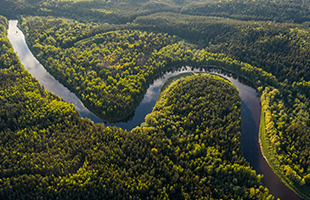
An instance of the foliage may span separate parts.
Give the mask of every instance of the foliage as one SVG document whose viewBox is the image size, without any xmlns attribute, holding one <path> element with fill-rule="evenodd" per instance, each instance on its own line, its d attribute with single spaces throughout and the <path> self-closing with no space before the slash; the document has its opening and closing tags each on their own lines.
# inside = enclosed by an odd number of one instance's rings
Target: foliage
<svg viewBox="0 0 310 200">
<path fill-rule="evenodd" d="M 55 16 L 88 21 L 106 22 L 119 24 L 122 23 L 130 22 L 138 16 L 142 16 L 162 12 L 169 12 L 195 15 L 214 16 L 225 17 L 243 20 L 256 20 L 300 23 L 309 22 L 310 16 L 310 5 L 308 1 L 298 0 L 294 1 L 280 0 L 258 0 L 254 1 L 248 0 L 232 1 L 210 0 L 159 0 L 155 1 L 147 0 L 120 0 L 116 1 L 112 0 L 91 1 L 87 0 L 3 0 L 3 5 L 0 9 L 0 14 L 12 17 L 17 14 L 22 15 Z"/>
<path fill-rule="evenodd" d="M 205 64 L 222 66 L 249 76 L 253 73 L 253 77 L 258 81 L 257 73 L 262 74 L 264 82 L 271 84 L 275 83 L 273 77 L 258 69 L 231 59 L 219 54 L 213 54 L 203 50 L 194 49 L 190 44 L 181 41 L 176 37 L 165 34 L 133 30 L 129 30 L 109 31 L 91 36 L 92 28 L 84 24 L 74 23 L 67 23 L 64 19 L 31 18 L 23 19 L 23 28 L 26 32 L 27 37 L 33 50 L 42 64 L 59 80 L 78 95 L 85 104 L 98 115 L 106 120 L 118 120 L 129 116 L 140 102 L 149 85 L 156 76 L 175 65 L 180 65 L 187 64 L 198 65 Z M 76 37 L 71 36 L 74 33 Z"/>
<path fill-rule="evenodd" d="M 226 17 L 244 20 L 270 21 L 302 23 L 302 22 L 309 21 L 309 6 L 310 6 L 309 2 L 303 1 L 294 1 L 278 0 L 274 1 L 270 0 L 261 0 L 257 1 L 247 0 L 243 0 L 239 1 L 228 1 L 204 2 L 194 3 L 187 5 L 182 8 L 181 13 L 196 15 L 217 16 Z"/>
<path fill-rule="evenodd" d="M 97 110 L 97 114 L 108 120 L 114 120 L 121 119 L 131 114 L 136 106 L 140 103 L 149 83 L 154 76 L 155 71 L 161 71 L 161 68 L 165 67 L 161 58 L 155 58 L 161 54 L 159 49 L 176 42 L 176 38 L 167 35 L 150 33 L 131 30 L 126 30 L 106 32 L 80 40 L 72 46 L 68 44 L 80 37 L 81 38 L 88 34 L 89 26 L 85 29 L 83 24 L 67 23 L 63 20 L 57 19 L 50 20 L 37 18 L 27 21 L 29 37 L 33 48 L 42 64 L 57 78 L 80 96 L 82 101 L 91 108 Z M 74 32 L 76 36 L 68 37 Z"/>
<path fill-rule="evenodd" d="M 96 1 L 72 0 L 55 1 L 37 0 L 2 0 L 0 9 L 0 13 L 12 17 L 23 14 L 27 15 L 54 16 L 50 17 L 24 18 L 22 27 L 25 32 L 29 45 L 36 56 L 53 75 L 78 95 L 85 104 L 98 115 L 109 120 L 118 120 L 130 115 L 141 100 L 149 84 L 164 71 L 179 65 L 216 65 L 230 70 L 251 80 L 261 96 L 265 122 L 265 138 L 267 146 L 266 154 L 270 154 L 271 162 L 282 179 L 298 192 L 309 196 L 309 172 L 307 160 L 309 127 L 310 76 L 309 63 L 309 1 L 265 0 L 248 1 L 186 0 L 151 1 L 147 0 Z M 51 111 L 47 105 L 52 102 L 65 108 L 67 115 L 77 120 L 72 107 L 63 105 L 52 95 L 48 94 L 38 86 L 30 86 L 38 89 L 28 90 L 23 81 L 32 81 L 25 72 L 15 67 L 18 62 L 5 36 L 6 19 L 0 17 L 1 47 L 0 65 L 3 70 L 1 86 L 8 85 L 7 95 L 11 98 L 7 105 L 13 112 L 16 117 L 10 118 L 11 114 L 3 110 L 2 117 L 7 121 L 1 122 L 1 127 L 15 131 L 18 126 L 36 126 L 41 124 L 39 116 L 49 117 L 50 122 L 43 120 L 42 125 L 56 122 L 52 115 L 61 115 L 59 111 L 48 116 Z M 173 125 L 158 123 L 159 127 L 147 126 L 142 129 L 148 133 L 154 131 L 167 131 L 160 136 L 170 138 L 182 136 L 174 133 L 177 121 L 172 118 L 177 116 L 165 113 Z M 51 166 L 50 170 L 61 175 L 82 166 L 86 157 L 74 157 L 76 163 L 64 162 L 64 168 L 59 165 Z M 31 112 L 21 109 L 18 98 L 29 102 Z M 34 117 L 14 121 L 20 114 Z M 150 151 L 159 155 L 162 151 L 152 146 Z M 20 94 L 13 92 L 23 88 L 28 92 Z M 42 110 L 36 111 L 36 105 L 43 105 Z M 7 167 L 4 171 L 9 174 L 14 172 Z M 163 198 L 162 190 L 156 197 Z M 33 176 L 32 180 L 38 180 L 41 178 Z M 14 71 L 20 72 L 17 79 Z M 68 19 L 53 18 L 56 16 Z M 216 150 L 223 156 L 223 152 Z M 62 130 L 55 129 L 57 133 Z M 30 99 L 35 99 L 33 103 Z M 164 123 L 165 119 L 160 119 Z"/>
<path fill-rule="evenodd" d="M 240 148 L 240 125 L 241 121 L 240 116 L 240 102 L 238 93 L 231 83 L 215 76 L 194 74 L 192 76 L 180 79 L 174 82 L 161 93 L 153 112 L 146 116 L 146 122 L 142 124 L 142 127 L 155 127 L 154 131 L 162 131 L 170 138 L 179 138 L 186 139 L 191 138 L 199 141 L 199 145 L 217 144 L 216 146 L 219 150 L 223 158 L 229 162 L 233 161 L 242 163 L 242 152 Z M 235 152 L 238 156 L 232 156 L 230 152 Z M 196 133 L 201 133 L 199 137 Z"/>
<path fill-rule="evenodd" d="M 239 141 L 240 129 L 240 102 L 236 91 L 234 87 L 221 79 L 207 76 L 196 76 L 197 80 L 188 79 L 181 85 L 180 90 L 188 90 L 192 81 L 199 83 L 201 88 L 208 88 L 205 92 L 215 93 L 212 98 L 199 99 L 197 95 L 189 96 L 194 102 L 193 107 L 200 106 L 210 100 L 217 104 L 221 103 L 215 97 L 221 86 L 227 88 L 226 93 L 222 92 L 223 98 L 228 99 L 227 103 L 232 103 L 236 106 L 221 110 L 213 109 L 211 102 L 207 108 L 213 110 L 213 115 L 226 119 L 224 115 L 236 117 L 237 121 L 222 120 L 220 129 L 227 126 L 227 130 L 235 130 L 230 133 L 231 140 L 216 140 L 211 137 L 228 137 L 220 131 L 211 129 L 212 124 L 218 122 L 198 116 L 199 112 L 194 112 L 189 116 L 201 122 L 200 129 L 193 131 L 192 126 L 182 125 L 185 132 L 189 133 L 187 137 L 176 136 L 171 140 L 160 127 L 152 127 L 148 130 L 141 128 L 128 132 L 115 127 L 106 127 L 102 124 L 94 124 L 87 119 L 82 119 L 71 104 L 65 103 L 59 98 L 43 89 L 35 79 L 23 68 L 9 45 L 7 49 L 11 66 L 1 65 L 0 73 L 1 77 L 0 82 L 1 89 L 0 96 L 1 109 L 0 114 L 0 147 L 1 151 L 0 166 L 0 198 L 5 199 L 149 199 L 237 199 L 241 198 L 250 199 L 272 199 L 267 190 L 261 186 L 260 179 L 243 159 Z M 173 96 L 166 97 L 170 106 L 185 105 L 186 100 L 176 103 Z M 1 40 L 7 41 L 6 35 L 2 33 Z M 210 132 L 205 132 L 210 124 Z M 5 33 L 6 28 L 0 24 Z"/>
<path fill-rule="evenodd" d="M 287 80 L 293 82 L 303 78 L 308 81 L 310 80 L 309 67 L 309 55 L 308 50 L 310 47 L 309 28 L 305 26 L 293 24 L 268 22 L 232 20 L 232 19 L 201 16 L 195 16 L 170 13 L 160 13 L 151 15 L 138 17 L 134 22 L 151 31 L 158 30 L 179 36 L 192 41 L 209 52 L 219 53 L 223 53 L 231 58 L 251 64 L 273 74 L 281 81 Z"/>
</svg>

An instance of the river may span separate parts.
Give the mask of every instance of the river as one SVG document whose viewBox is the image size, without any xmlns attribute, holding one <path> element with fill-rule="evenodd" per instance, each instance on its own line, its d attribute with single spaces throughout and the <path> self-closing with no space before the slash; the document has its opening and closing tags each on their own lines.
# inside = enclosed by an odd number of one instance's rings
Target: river
<svg viewBox="0 0 310 200">
<path fill-rule="evenodd" d="M 242 126 L 241 143 L 244 156 L 256 172 L 263 175 L 262 184 L 269 189 L 270 193 L 283 200 L 296 200 L 301 199 L 280 180 L 270 167 L 262 155 L 260 147 L 258 134 L 259 130 L 261 110 L 259 97 L 255 89 L 252 88 L 250 83 L 246 84 L 246 79 L 237 76 L 224 70 L 212 67 L 201 67 L 200 69 L 189 67 L 183 67 L 167 72 L 163 74 L 150 85 L 140 105 L 136 108 L 135 112 L 126 122 L 110 123 L 106 123 L 106 125 L 117 126 L 129 130 L 139 125 L 143 122 L 146 115 L 151 112 L 156 102 L 161 87 L 168 78 L 176 75 L 182 73 L 194 71 L 209 72 L 219 75 L 231 81 L 240 92 L 239 95 L 241 99 L 241 112 Z M 31 73 L 39 82 L 46 89 L 62 98 L 63 100 L 74 104 L 76 109 L 83 118 L 89 118 L 96 123 L 100 123 L 103 121 L 91 113 L 83 104 L 75 94 L 71 92 L 51 75 L 44 68 L 37 60 L 29 49 L 22 32 L 17 26 L 17 20 L 9 20 L 8 37 L 13 47 L 25 69 Z"/>
</svg>

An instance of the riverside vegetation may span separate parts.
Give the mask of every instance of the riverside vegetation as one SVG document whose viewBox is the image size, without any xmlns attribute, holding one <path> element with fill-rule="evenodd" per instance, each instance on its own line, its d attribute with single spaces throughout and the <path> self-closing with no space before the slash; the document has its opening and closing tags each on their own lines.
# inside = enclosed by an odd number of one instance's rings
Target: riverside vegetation
<svg viewBox="0 0 310 200">
<path fill-rule="evenodd" d="M 237 91 L 232 84 L 221 78 L 209 75 L 200 75 L 196 74 L 179 80 L 170 86 L 157 104 L 156 110 L 148 116 L 144 125 L 128 132 L 116 127 L 106 127 L 102 124 L 93 124 L 90 120 L 80 118 L 79 113 L 75 111 L 73 105 L 65 102 L 42 88 L 39 84 L 21 65 L 6 37 L 7 20 L 1 16 L 1 56 L 0 82 L 1 90 L 0 97 L 1 109 L 0 113 L 1 121 L 0 131 L 1 139 L 0 147 L 1 151 L 0 166 L 0 196 L 4 199 L 141 199 L 234 199 L 242 198 L 249 199 L 272 199 L 267 190 L 261 186 L 260 178 L 248 165 L 243 158 L 240 143 L 240 101 Z M 196 86 L 197 90 L 191 90 L 192 85 Z M 200 107 L 204 107 L 203 114 Z"/>
<path fill-rule="evenodd" d="M 159 73 L 177 65 L 217 65 L 249 78 L 257 88 L 261 98 L 263 117 L 264 151 L 276 173 L 296 192 L 307 200 L 310 196 L 309 139 L 310 132 L 309 109 L 310 96 L 309 51 L 310 47 L 309 28 L 309 1 L 303 1 L 264 0 L 254 1 L 156 1 L 57 1 L 5 1 L 5 6 L 0 9 L 0 13 L 9 16 L 14 12 L 18 15 L 40 15 L 40 17 L 26 16 L 20 18 L 29 45 L 37 57 L 51 73 L 71 90 L 75 92 L 88 107 L 102 117 L 109 120 L 116 120 L 128 116 L 139 103 L 149 84 Z M 177 126 L 162 125 L 170 133 L 174 133 Z M 55 17 L 44 17 L 52 14 Z M 120 112 L 121 108 L 126 112 Z M 145 129 L 151 129 L 146 125 Z"/>
</svg>

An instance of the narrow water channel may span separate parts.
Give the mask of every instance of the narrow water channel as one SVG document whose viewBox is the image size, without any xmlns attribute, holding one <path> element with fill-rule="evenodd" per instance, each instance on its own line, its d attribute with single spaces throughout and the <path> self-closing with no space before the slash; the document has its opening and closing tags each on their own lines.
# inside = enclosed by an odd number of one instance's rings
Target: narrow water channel
<svg viewBox="0 0 310 200">
<path fill-rule="evenodd" d="M 167 72 L 161 76 L 150 85 L 142 101 L 135 111 L 132 117 L 125 122 L 113 123 L 109 123 L 105 125 L 117 126 L 129 130 L 139 125 L 143 122 L 146 115 L 151 112 L 156 102 L 160 89 L 166 80 L 170 77 L 182 73 L 194 71 L 207 72 L 211 72 L 219 75 L 231 81 L 240 92 L 239 95 L 241 99 L 241 108 L 242 130 L 241 143 L 244 156 L 256 172 L 263 175 L 262 182 L 264 186 L 268 188 L 271 194 L 278 198 L 285 200 L 296 200 L 301 199 L 280 180 L 270 167 L 263 157 L 260 149 L 258 136 L 261 111 L 260 100 L 256 92 L 252 87 L 245 84 L 246 80 L 242 78 L 217 68 L 205 68 L 201 67 L 200 69 L 188 67 L 183 67 L 173 71 Z M 25 38 L 22 32 L 17 26 L 17 20 L 10 20 L 9 22 L 8 37 L 13 46 L 14 50 L 17 54 L 21 62 L 28 71 L 48 90 L 59 96 L 65 101 L 72 103 L 75 105 L 76 110 L 80 112 L 81 117 L 88 117 L 96 123 L 100 123 L 103 121 L 91 113 L 83 104 L 74 93 L 71 92 L 46 71 L 44 67 L 38 62 L 29 49 L 25 41 Z"/>
</svg>

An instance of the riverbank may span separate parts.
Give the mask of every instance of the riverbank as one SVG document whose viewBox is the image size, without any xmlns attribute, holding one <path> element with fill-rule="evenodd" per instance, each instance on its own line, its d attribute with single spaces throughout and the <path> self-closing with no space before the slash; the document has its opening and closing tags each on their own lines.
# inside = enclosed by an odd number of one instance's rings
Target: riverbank
<svg viewBox="0 0 310 200">
<path fill-rule="evenodd" d="M 157 109 L 161 109 L 160 106 L 161 105 L 163 104 L 163 100 L 167 97 L 168 93 L 170 92 L 173 87 L 177 86 L 179 82 L 183 80 L 187 77 L 192 76 L 197 76 L 202 75 L 198 72 L 187 72 L 169 78 L 164 84 L 161 89 L 157 100 L 153 110 Z M 217 76 L 226 81 L 230 84 L 233 85 L 228 79 L 219 75 L 216 75 L 208 74 L 208 76 Z M 239 92 L 238 88 L 236 88 L 238 91 Z"/>
<path fill-rule="evenodd" d="M 165 95 L 166 95 L 169 90 L 170 92 L 171 87 L 177 85 L 178 82 L 182 80 L 181 79 L 195 74 L 192 72 L 186 72 L 188 73 L 183 73 L 176 76 L 171 77 L 166 81 L 165 82 L 163 86 L 162 86 L 155 105 L 154 108 L 154 110 L 159 103 L 163 100 Z"/>
<path fill-rule="evenodd" d="M 143 72 L 138 79 L 137 72 L 141 68 L 140 65 L 135 66 L 136 69 L 129 74 L 136 76 L 136 79 L 131 78 L 125 85 L 121 84 L 118 86 L 109 83 L 109 87 L 104 88 L 104 93 L 102 88 L 97 90 L 92 90 L 92 86 L 87 86 L 88 88 L 87 92 L 83 80 L 80 81 L 79 77 L 84 76 L 85 69 L 80 72 L 79 76 L 71 72 L 65 72 L 65 69 L 58 67 L 57 69 L 57 64 L 62 63 L 63 67 L 65 64 L 63 59 L 61 60 L 55 58 L 53 62 L 46 60 L 51 60 L 53 56 L 49 55 L 47 48 L 34 48 L 37 43 L 31 40 L 31 27 L 25 26 L 27 21 L 27 20 L 23 18 L 22 22 L 19 26 L 25 34 L 27 44 L 36 57 L 54 77 L 78 96 L 86 107 L 106 122 L 114 122 L 121 121 L 132 115 L 135 109 L 140 103 L 150 83 L 159 75 L 163 72 L 175 67 L 185 65 L 197 66 L 206 65 L 216 65 L 230 68 L 235 66 L 236 62 L 228 64 L 227 59 L 222 59 L 221 55 L 214 54 L 203 51 L 192 50 L 186 49 L 186 45 L 175 43 L 179 41 L 174 41 L 167 46 L 164 46 L 156 50 L 161 50 L 162 52 L 166 52 L 166 47 L 176 48 L 175 50 L 184 52 L 184 58 L 176 59 L 179 55 L 168 51 L 168 54 L 164 53 L 157 54 L 164 57 L 158 60 L 156 56 L 152 59 L 156 59 L 152 63 L 157 63 L 151 65 L 151 60 L 148 64 L 149 69 L 143 69 Z M 55 44 L 55 52 L 59 53 L 64 51 L 67 48 Z M 139 89 L 132 89 L 131 85 L 135 85 L 140 84 Z M 114 80 L 119 80 L 115 74 L 110 77 Z M 89 91 L 98 94 L 92 96 Z M 75 49 L 80 49 L 75 45 L 73 45 Z M 104 82 L 107 77 L 101 80 Z M 99 75 L 99 70 L 95 71 Z M 116 70 L 116 73 L 122 73 Z M 74 58 L 71 62 L 75 62 Z M 98 76 L 99 79 L 103 77 Z M 76 68 L 75 71 L 79 71 Z M 110 91 L 108 95 L 107 91 Z M 197 57 L 201 59 L 196 59 Z"/>
<path fill-rule="evenodd" d="M 302 198 L 306 200 L 310 200 L 310 197 L 305 194 L 305 191 L 301 190 L 294 185 L 286 176 L 282 174 L 283 170 L 277 167 L 281 165 L 277 158 L 275 157 L 275 153 L 273 153 L 274 149 L 271 144 L 270 142 L 270 138 L 269 138 L 265 128 L 266 127 L 265 122 L 265 118 L 263 109 L 262 107 L 259 135 L 259 142 L 262 154 L 268 164 L 279 178 L 281 179 L 281 181 L 285 183 L 288 187 Z"/>
<path fill-rule="evenodd" d="M 213 61 L 206 61 L 206 64 L 210 64 L 208 65 L 200 65 L 193 63 L 193 67 L 186 67 L 192 72 L 191 68 L 197 68 L 197 72 L 201 71 L 204 72 L 216 71 L 220 68 L 226 68 L 218 71 L 223 72 L 225 77 L 226 72 L 228 71 L 227 75 L 229 80 L 240 90 L 240 96 L 244 106 L 241 111 L 242 115 L 242 123 L 245 125 L 242 128 L 242 135 L 245 136 L 242 144 L 242 148 L 244 152 L 246 158 L 251 164 L 255 170 L 259 169 L 260 165 L 266 163 L 266 160 L 258 156 L 258 151 L 260 154 L 260 148 L 256 148 L 258 141 L 257 137 L 258 137 L 259 126 L 260 116 L 260 101 L 257 94 L 256 90 L 251 87 L 244 85 L 243 81 L 244 79 L 232 74 L 228 70 L 234 71 L 234 73 L 250 76 L 249 75 L 252 71 L 248 70 L 253 70 L 253 82 L 259 78 L 264 78 L 267 82 L 270 78 L 271 82 L 273 77 L 260 70 L 254 71 L 257 70 L 249 65 L 240 63 L 240 65 L 233 63 L 235 62 L 230 63 L 226 61 L 221 62 L 217 60 Z M 278 185 L 283 184 L 277 176 L 273 175 L 266 180 L 266 187 L 270 186 L 272 187 L 275 182 L 277 186 Z M 173 69 L 174 72 L 178 71 L 176 66 L 182 66 L 180 62 L 176 65 L 170 65 L 165 68 L 165 73 L 160 73 L 156 76 L 154 75 L 153 77 L 158 77 L 161 83 L 162 82 L 163 77 L 160 77 L 165 74 L 166 78 L 166 73 L 169 69 Z M 273 194 L 285 196 L 282 192 L 288 190 L 281 185 L 281 186 L 272 191 Z M 273 170 L 269 167 L 260 172 L 262 174 L 267 174 Z M 22 45 L 21 51 L 14 49 L 18 52 L 22 54 L 22 49 L 27 49 L 26 43 Z M 145 110 L 150 107 L 147 103 L 145 107 L 141 107 L 141 110 Z M 155 102 L 158 96 L 152 94 L 152 98 L 156 98 Z M 212 68 L 217 63 L 220 67 Z M 51 85 L 51 82 L 46 82 L 47 86 Z M 38 73 L 37 69 L 33 70 Z M 160 83 L 158 87 L 159 87 L 163 84 Z M 41 76 L 45 76 L 44 74 L 40 74 Z M 122 127 L 118 125 L 114 126 Z M 254 145 L 256 149 L 253 149 Z M 141 123 L 138 122 L 139 126 Z M 147 94 L 143 96 L 150 95 Z M 211 66 L 211 70 L 209 70 Z M 261 75 L 262 77 L 258 76 Z"/>
</svg>

